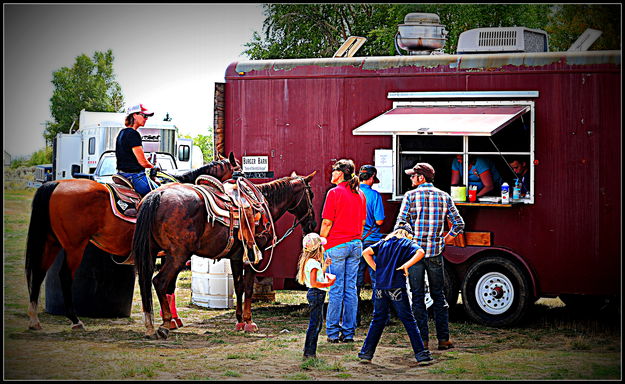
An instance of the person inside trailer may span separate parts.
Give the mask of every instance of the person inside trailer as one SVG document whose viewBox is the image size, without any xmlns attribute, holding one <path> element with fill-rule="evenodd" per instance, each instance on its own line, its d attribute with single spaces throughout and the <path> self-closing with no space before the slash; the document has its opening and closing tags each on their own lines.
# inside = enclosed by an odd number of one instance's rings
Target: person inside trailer
<svg viewBox="0 0 625 384">
<path fill-rule="evenodd" d="M 469 186 L 473 185 L 477 186 L 477 197 L 488 195 L 498 195 L 503 181 L 501 176 L 494 164 L 490 158 L 478 156 L 476 157 L 469 157 L 469 175 L 468 182 Z M 451 174 L 451 185 L 458 185 L 462 184 L 463 178 L 463 155 L 456 155 L 456 158 L 452 161 Z"/>
<path fill-rule="evenodd" d="M 520 194 L 521 197 L 525 197 L 529 193 L 530 185 L 530 178 L 528 165 L 527 161 L 526 161 L 521 158 L 515 158 L 509 162 L 510 167 L 511 167 L 520 183 L 521 187 Z"/>
</svg>

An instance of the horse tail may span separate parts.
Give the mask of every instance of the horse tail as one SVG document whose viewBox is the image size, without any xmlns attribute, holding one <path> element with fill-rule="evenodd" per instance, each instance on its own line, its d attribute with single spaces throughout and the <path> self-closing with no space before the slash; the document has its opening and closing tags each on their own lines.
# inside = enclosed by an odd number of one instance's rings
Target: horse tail
<svg viewBox="0 0 625 384">
<path fill-rule="evenodd" d="M 155 269 L 155 256 L 154 252 L 155 248 L 152 234 L 154 218 L 160 203 L 161 192 L 155 192 L 147 195 L 141 203 L 137 218 L 133 239 L 133 249 L 136 269 L 138 274 L 139 284 L 144 312 L 152 313 L 152 279 Z"/>
<path fill-rule="evenodd" d="M 25 261 L 25 270 L 29 293 L 33 293 L 33 284 L 35 273 L 41 273 L 44 250 L 46 240 L 52 231 L 50 220 L 50 213 L 49 206 L 52 194 L 58 185 L 58 182 L 47 182 L 37 189 L 32 202 L 31 218 L 30 220 L 27 238 Z"/>
</svg>

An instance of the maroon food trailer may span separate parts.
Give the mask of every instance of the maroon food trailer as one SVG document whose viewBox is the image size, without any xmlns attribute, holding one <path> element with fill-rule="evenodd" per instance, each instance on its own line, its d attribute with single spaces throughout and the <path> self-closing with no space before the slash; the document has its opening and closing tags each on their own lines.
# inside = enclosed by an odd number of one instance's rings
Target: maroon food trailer
<svg viewBox="0 0 625 384">
<path fill-rule="evenodd" d="M 467 315 L 477 322 L 495 326 L 515 324 L 538 297 L 561 297 L 565 303 L 596 302 L 621 292 L 621 51 L 585 51 L 567 52 L 509 53 L 243 61 L 232 63 L 226 70 L 225 83 L 216 85 L 215 114 L 215 146 L 221 153 L 233 152 L 258 168 L 247 168 L 256 183 L 297 173 L 303 175 L 317 171 L 312 183 L 317 223 L 330 183 L 331 164 L 342 158 L 352 158 L 357 165 L 374 164 L 378 169 L 386 217 L 382 232 L 392 231 L 404 193 L 411 188 L 408 176 L 403 171 L 421 160 L 436 167 L 435 186 L 451 193 L 451 165 L 457 154 L 464 159 L 463 185 L 467 185 L 467 160 L 480 156 L 490 159 L 513 190 L 515 176 L 508 163 L 516 157 L 529 164 L 530 189 L 527 195 L 503 204 L 497 193 L 472 203 L 456 195 L 458 208 L 466 223 L 464 236 L 445 248 L 448 302 L 456 303 L 460 291 Z M 300 250 L 300 229 L 276 247 L 271 266 L 262 276 L 272 276 L 274 289 L 293 288 L 297 260 Z M 293 223 L 286 217 L 277 223 L 278 236 L 284 233 Z"/>
</svg>

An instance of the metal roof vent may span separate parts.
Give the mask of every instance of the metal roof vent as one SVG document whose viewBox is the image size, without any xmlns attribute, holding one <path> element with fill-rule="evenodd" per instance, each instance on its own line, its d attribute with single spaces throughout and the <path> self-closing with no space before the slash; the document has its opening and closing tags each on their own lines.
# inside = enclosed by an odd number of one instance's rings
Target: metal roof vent
<svg viewBox="0 0 625 384">
<path fill-rule="evenodd" d="M 457 54 L 485 53 L 526 52 L 548 52 L 548 36 L 546 32 L 542 30 L 525 28 L 526 27 L 499 27 L 497 28 L 479 28 L 466 31 L 460 34 L 458 41 Z"/>
<path fill-rule="evenodd" d="M 398 54 L 402 55 L 400 48 L 413 55 L 424 54 L 426 55 L 438 50 L 440 52 L 445 45 L 447 32 L 440 23 L 440 19 L 438 15 L 430 13 L 408 13 L 404 19 L 404 24 L 398 25 L 398 32 L 395 37 L 395 46 Z"/>
</svg>

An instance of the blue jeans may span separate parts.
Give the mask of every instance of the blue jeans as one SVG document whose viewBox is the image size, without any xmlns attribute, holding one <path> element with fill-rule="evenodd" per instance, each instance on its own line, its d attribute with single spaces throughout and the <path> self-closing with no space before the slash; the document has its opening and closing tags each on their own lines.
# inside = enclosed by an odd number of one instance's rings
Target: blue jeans
<svg viewBox="0 0 625 384">
<path fill-rule="evenodd" d="M 360 257 L 359 260 L 357 280 L 357 287 L 359 288 L 363 287 L 364 283 L 365 270 L 368 268 L 371 281 L 372 285 L 372 289 L 375 289 L 375 278 L 376 280 L 375 274 L 372 268 L 368 266 L 364 258 L 365 257 Z M 378 241 L 365 241 L 362 248 L 363 250 L 371 245 L 376 243 Z M 375 255 L 374 258 L 375 261 Z"/>
<path fill-rule="evenodd" d="M 361 303 L 360 292 L 364 284 L 365 270 L 368 268 L 372 286 L 372 289 L 375 289 L 375 283 L 376 279 L 375 272 L 371 267 L 369 267 L 364 258 L 360 256 L 358 268 L 357 283 L 356 282 L 357 290 L 358 305 L 357 314 L 357 324 L 360 324 L 361 320 Z M 363 251 L 368 247 L 378 241 L 365 241 L 363 245 Z M 372 301 L 374 300 L 374 296 L 372 292 Z M 375 255 L 373 258 L 375 259 Z"/>
<path fill-rule="evenodd" d="M 424 350 L 424 345 L 414 317 L 411 310 L 406 288 L 396 288 L 398 289 L 382 290 L 374 289 L 375 296 L 373 318 L 363 345 L 358 355 L 360 358 L 372 359 L 386 324 L 390 311 L 391 304 L 394 308 L 398 317 L 402 322 L 410 338 L 412 348 L 415 356 Z"/>
<path fill-rule="evenodd" d="M 316 352 L 318 337 L 323 324 L 323 309 L 326 293 L 327 292 L 317 288 L 309 288 L 307 295 L 307 299 L 309 304 L 310 314 L 310 319 L 306 335 L 304 350 L 304 356 L 314 356 Z"/>
<path fill-rule="evenodd" d="M 143 196 L 144 196 L 152 190 L 156 189 L 158 186 L 151 180 L 147 176 L 145 172 L 133 173 L 125 173 L 119 172 L 120 175 L 126 178 L 131 181 L 133 185 L 136 192 Z"/>
<path fill-rule="evenodd" d="M 409 279 L 412 295 L 412 310 L 421 334 L 424 340 L 429 340 L 428 319 L 428 313 L 425 304 L 425 271 L 427 271 L 429 290 L 434 304 L 432 304 L 438 340 L 443 341 L 449 340 L 448 316 L 448 307 L 444 294 L 444 265 L 442 253 L 440 255 L 423 259 L 414 265 L 409 270 Z"/>
<path fill-rule="evenodd" d="M 325 256 L 331 258 L 332 262 L 327 272 L 336 275 L 336 281 L 330 288 L 326 324 L 326 332 L 329 339 L 338 339 L 341 335 L 345 339 L 353 339 L 355 333 L 357 308 L 358 304 L 356 284 L 359 259 L 361 258 L 362 250 L 362 243 L 359 239 L 350 241 L 334 247 L 325 252 Z"/>
</svg>

